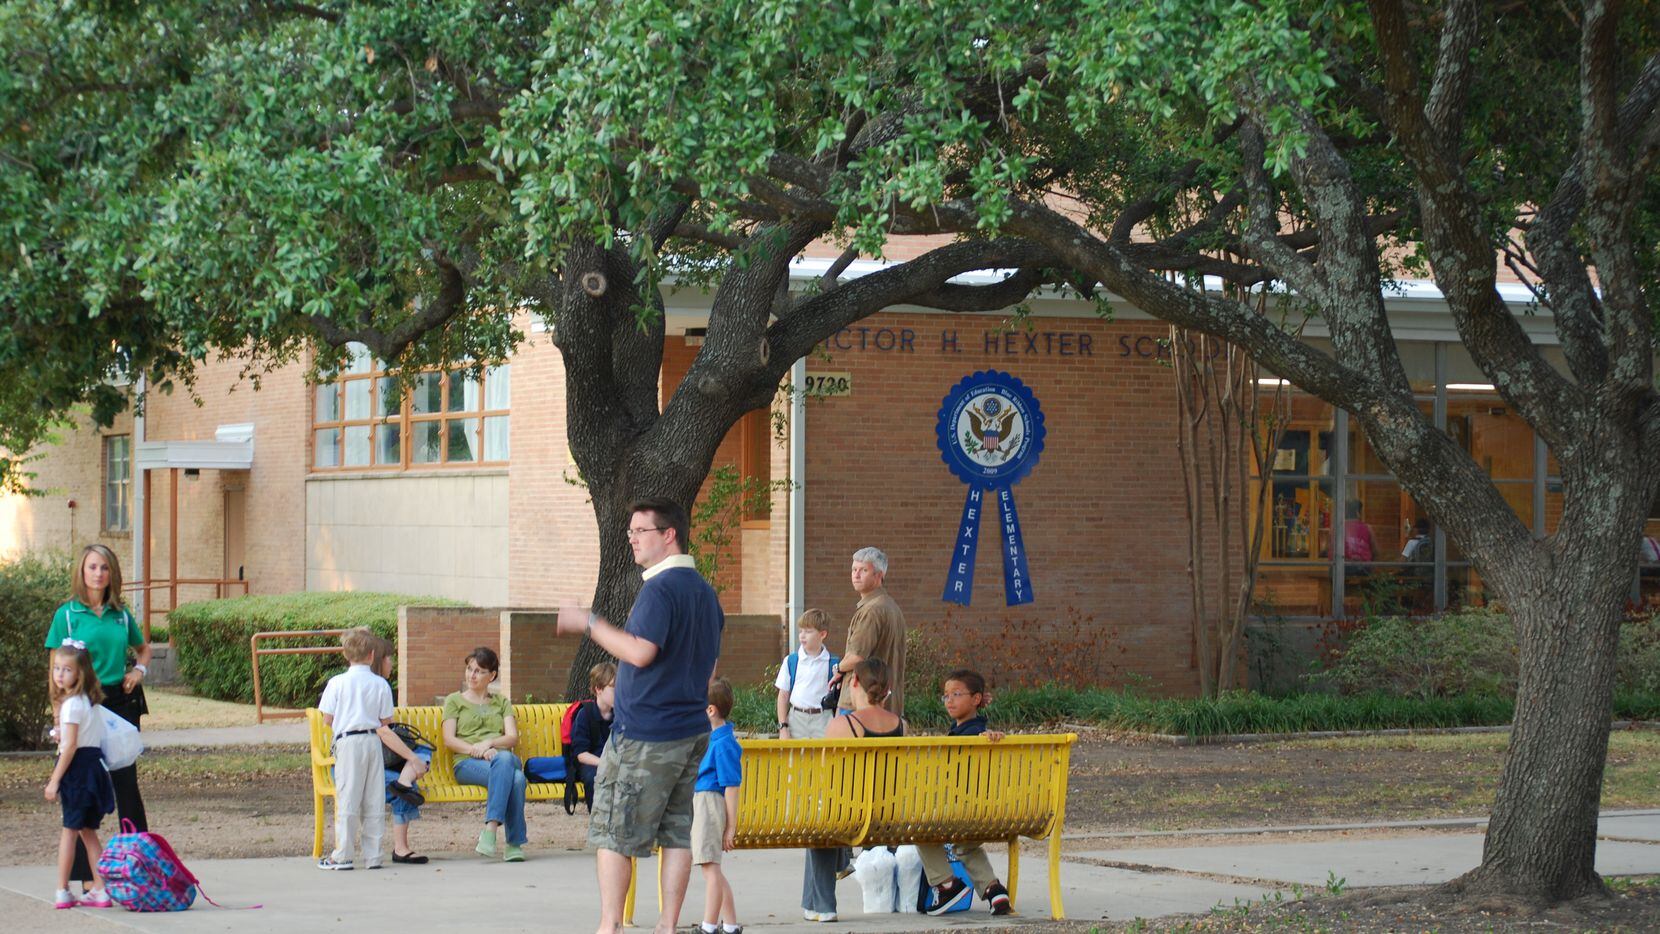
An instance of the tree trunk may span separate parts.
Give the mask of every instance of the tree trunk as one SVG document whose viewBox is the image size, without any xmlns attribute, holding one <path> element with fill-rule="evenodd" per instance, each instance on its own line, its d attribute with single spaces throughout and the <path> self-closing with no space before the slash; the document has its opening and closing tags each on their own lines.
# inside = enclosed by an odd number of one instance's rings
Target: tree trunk
<svg viewBox="0 0 1660 934">
<path fill-rule="evenodd" d="M 1543 582 L 1540 590 L 1510 603 L 1523 658 L 1535 660 L 1523 665 L 1509 750 L 1485 840 L 1481 866 L 1450 885 L 1456 890 L 1475 895 L 1513 896 L 1550 903 L 1606 891 L 1594 868 L 1598 814 L 1611 716 L 1615 653 L 1620 613 L 1608 605 L 1607 592 L 1629 589 L 1629 579 L 1604 582 L 1604 599 L 1594 600 L 1583 580 L 1577 585 L 1566 572 Z"/>
<path fill-rule="evenodd" d="M 1449 885 L 1453 892 L 1546 904 L 1608 892 L 1594 868 L 1598 817 L 1612 712 L 1619 628 L 1637 565 L 1635 536 L 1654 494 L 1653 471 L 1631 460 L 1635 445 L 1603 445 L 1589 439 L 1563 459 L 1566 495 L 1560 528 L 1535 554 L 1505 556 L 1481 562 L 1497 581 L 1518 633 L 1519 681 L 1509 749 L 1485 839 L 1482 865 Z"/>
</svg>

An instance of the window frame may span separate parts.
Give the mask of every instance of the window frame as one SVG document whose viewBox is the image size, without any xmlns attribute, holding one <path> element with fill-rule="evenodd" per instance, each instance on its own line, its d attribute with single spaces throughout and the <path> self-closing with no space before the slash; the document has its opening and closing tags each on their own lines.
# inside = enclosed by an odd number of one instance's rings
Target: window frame
<svg viewBox="0 0 1660 934">
<path fill-rule="evenodd" d="M 103 435 L 101 440 L 99 522 L 101 533 L 117 535 L 132 533 L 133 456 L 132 435 L 128 433 Z M 124 470 L 118 479 L 114 477 L 111 453 L 117 442 L 123 443 L 125 448 L 123 460 Z M 123 522 L 119 525 L 109 525 L 112 491 L 120 491 L 120 509 Z"/>
<path fill-rule="evenodd" d="M 353 362 L 328 382 L 308 384 L 311 390 L 307 395 L 308 429 L 306 446 L 308 474 L 326 475 L 383 472 L 418 472 L 507 467 L 511 457 L 511 362 L 481 368 L 476 377 L 476 409 L 449 409 L 452 381 L 474 379 L 472 369 L 423 369 L 414 377 L 438 376 L 438 411 L 416 413 L 413 389 L 400 387 L 396 411 L 386 414 L 382 399 L 383 387 L 396 385 L 396 378 L 362 348 L 354 350 Z M 469 460 L 449 460 L 451 426 L 470 420 L 477 422 L 477 458 Z M 415 460 L 415 425 L 438 423 L 439 427 L 438 460 Z M 368 428 L 368 463 L 346 464 L 346 431 L 352 428 Z M 489 419 L 506 418 L 507 458 L 486 460 Z M 347 418 L 347 395 L 353 383 L 367 383 L 367 417 Z M 396 426 L 399 432 L 397 462 L 380 461 L 380 432 L 387 426 Z M 506 379 L 508 386 L 507 408 L 488 408 L 491 379 Z M 335 464 L 318 464 L 320 433 L 335 430 Z M 334 392 L 333 419 L 319 419 L 319 401 L 330 388 Z"/>
</svg>

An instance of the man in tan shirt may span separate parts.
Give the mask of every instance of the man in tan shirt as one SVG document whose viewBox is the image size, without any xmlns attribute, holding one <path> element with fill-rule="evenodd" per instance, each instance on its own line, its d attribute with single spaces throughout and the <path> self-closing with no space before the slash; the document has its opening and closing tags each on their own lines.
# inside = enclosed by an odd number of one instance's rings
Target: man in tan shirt
<svg viewBox="0 0 1660 934">
<path fill-rule="evenodd" d="M 889 669 L 891 692 L 884 706 L 892 712 L 903 717 L 906 630 L 902 611 L 882 586 L 888 566 L 887 556 L 877 548 L 867 547 L 853 553 L 851 570 L 851 582 L 860 599 L 848 627 L 846 650 L 837 668 L 842 675 L 848 672 L 865 656 L 883 659 Z M 848 698 L 844 692 L 842 699 L 845 704 Z"/>
</svg>

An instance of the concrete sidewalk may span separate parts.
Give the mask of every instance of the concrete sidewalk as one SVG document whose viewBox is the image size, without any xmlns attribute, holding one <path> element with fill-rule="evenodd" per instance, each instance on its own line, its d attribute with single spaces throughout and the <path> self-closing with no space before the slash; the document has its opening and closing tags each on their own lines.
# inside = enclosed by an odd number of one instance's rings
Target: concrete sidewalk
<svg viewBox="0 0 1660 934">
<path fill-rule="evenodd" d="M 259 910 L 219 910 L 201 900 L 189 913 L 155 915 L 75 909 L 68 931 L 292 932 L 330 930 L 400 934 L 479 927 L 493 934 L 516 932 L 582 932 L 593 930 L 599 913 L 591 853 L 553 850 L 512 866 L 456 854 L 438 855 L 426 867 L 392 866 L 380 871 L 320 872 L 305 858 L 191 861 L 190 866 L 213 897 L 226 906 L 264 904 Z M 1349 826 L 1297 828 L 1347 834 L 1318 841 L 1290 840 L 1269 828 L 1250 828 L 1249 840 L 1184 847 L 1106 849 L 1067 854 L 1061 876 L 1067 915 L 1076 920 L 1117 920 L 1194 913 L 1256 899 L 1275 889 L 1323 887 L 1330 878 L 1344 879 L 1346 887 L 1440 883 L 1478 864 L 1480 833 L 1404 832 L 1397 828 L 1374 827 L 1391 835 L 1377 837 Z M 993 919 L 980 902 L 968 912 L 939 918 L 896 914 L 865 915 L 859 885 L 850 877 L 838 886 L 840 921 L 832 925 L 804 922 L 798 909 L 803 857 L 795 851 L 741 851 L 730 855 L 727 867 L 744 924 L 754 931 L 878 932 L 960 930 L 1031 925 L 1048 919 L 1046 866 L 1039 846 L 1023 851 L 1017 917 Z M 1660 874 L 1660 811 L 1606 813 L 1601 820 L 1597 869 L 1606 874 Z M 9 920 L 64 918 L 49 907 L 54 872 L 48 867 L 0 868 L 0 906 Z M 641 863 L 642 894 L 635 921 L 647 930 L 656 917 L 653 861 Z M 681 926 L 696 920 L 703 904 L 701 877 L 695 868 Z M 992 854 L 995 867 L 1005 869 L 1003 855 Z"/>
<path fill-rule="evenodd" d="M 203 889 L 228 909 L 220 910 L 199 899 L 190 912 L 142 915 L 120 910 L 73 909 L 74 920 L 89 930 L 164 932 L 270 932 L 276 934 L 321 931 L 384 932 L 399 934 L 433 931 L 475 930 L 491 934 L 589 932 L 598 924 L 598 904 L 592 853 L 557 850 L 515 865 L 491 862 L 470 855 L 442 854 L 425 866 L 390 865 L 381 871 L 323 872 L 307 858 L 190 861 L 189 867 L 203 882 Z M 993 918 L 978 900 L 972 910 L 938 919 L 914 914 L 863 914 L 861 889 L 851 876 L 838 885 L 839 923 L 806 923 L 799 907 L 804 856 L 798 851 L 742 851 L 730 854 L 726 867 L 735 891 L 740 918 L 749 930 L 814 932 L 967 930 L 1029 924 L 1048 919 L 1046 866 L 1037 852 L 1024 850 L 1017 916 Z M 1082 920 L 1202 912 L 1219 903 L 1261 897 L 1261 888 L 1067 862 L 1062 871 L 1063 896 L 1069 916 Z M 49 909 L 55 871 L 46 867 L 0 868 L 0 888 L 30 900 L 34 915 Z M 657 918 L 653 860 L 641 862 L 641 896 L 634 920 L 647 931 Z M 697 920 L 704 902 L 700 872 L 694 868 L 681 927 Z M 260 903 L 258 910 L 229 910 Z M 1003 869 L 1002 856 L 993 855 L 994 864 Z"/>
<path fill-rule="evenodd" d="M 254 725 L 227 727 L 165 730 L 143 730 L 142 736 L 147 749 L 207 747 L 274 744 L 307 746 L 309 742 L 308 726 L 304 719 L 285 719 Z"/>
</svg>

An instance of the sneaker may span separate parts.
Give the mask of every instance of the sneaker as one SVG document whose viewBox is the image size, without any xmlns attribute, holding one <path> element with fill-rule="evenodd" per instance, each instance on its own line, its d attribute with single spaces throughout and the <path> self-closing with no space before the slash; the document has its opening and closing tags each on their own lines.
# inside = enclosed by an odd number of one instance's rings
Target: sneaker
<svg viewBox="0 0 1660 934">
<path fill-rule="evenodd" d="M 353 864 L 350 860 L 342 861 L 336 861 L 330 856 L 326 856 L 317 861 L 317 868 L 321 870 L 331 870 L 348 871 L 354 869 Z"/>
<path fill-rule="evenodd" d="M 835 922 L 839 919 L 835 912 L 818 912 L 807 910 L 803 913 L 804 919 L 808 921 L 823 922 Z"/>
<path fill-rule="evenodd" d="M 407 804 L 417 807 L 423 806 L 426 800 L 423 794 L 412 786 L 406 785 L 396 781 L 388 782 L 388 789 L 392 795 Z"/>
<path fill-rule="evenodd" d="M 113 907 L 113 902 L 105 890 L 101 889 L 95 889 L 81 897 L 78 903 L 81 907 L 100 909 L 107 909 Z"/>
<path fill-rule="evenodd" d="M 67 909 L 74 908 L 77 904 L 77 900 L 74 894 L 67 889 L 58 889 L 55 895 L 55 908 L 60 909 Z"/>
<path fill-rule="evenodd" d="M 493 858 L 498 855 L 496 836 L 495 832 L 486 827 L 480 832 L 477 844 L 475 848 L 476 852 L 483 856 Z"/>
<path fill-rule="evenodd" d="M 954 876 L 944 883 L 933 887 L 931 905 L 926 912 L 932 916 L 942 915 L 955 909 L 972 897 L 972 890 L 958 878 Z"/>
<path fill-rule="evenodd" d="M 525 861 L 525 855 L 521 846 L 509 844 L 505 846 L 504 857 L 504 862 L 521 862 Z"/>
<path fill-rule="evenodd" d="M 1007 889 L 999 882 L 994 882 L 986 888 L 985 895 L 993 915 L 1009 915 L 1012 911 L 1012 904 Z"/>
</svg>

